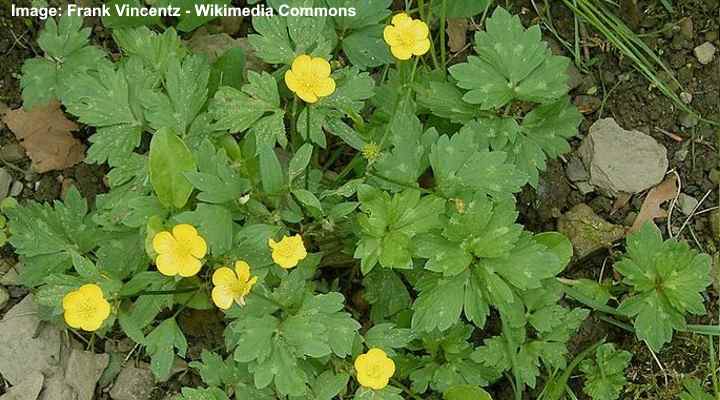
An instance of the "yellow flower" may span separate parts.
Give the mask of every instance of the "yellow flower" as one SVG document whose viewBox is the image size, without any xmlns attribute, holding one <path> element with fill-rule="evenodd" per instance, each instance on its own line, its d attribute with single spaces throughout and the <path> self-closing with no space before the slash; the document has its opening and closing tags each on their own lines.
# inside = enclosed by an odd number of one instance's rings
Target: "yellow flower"
<svg viewBox="0 0 720 400">
<path fill-rule="evenodd" d="M 384 38 L 394 56 L 401 60 L 408 60 L 414 55 L 419 56 L 424 54 L 430 49 L 429 30 L 428 26 L 422 21 L 413 19 L 405 13 L 401 13 L 396 15 L 392 18 L 391 25 L 386 26 L 384 30 Z"/>
<path fill-rule="evenodd" d="M 164 231 L 157 233 L 153 239 L 153 248 L 158 254 L 155 261 L 158 269 L 163 275 L 170 276 L 179 275 L 183 277 L 188 277 L 196 275 L 200 270 L 202 265 L 201 260 L 207 253 L 207 246 L 205 240 L 201 237 L 193 226 L 186 224 L 180 224 L 173 227 L 172 232 Z"/>
<path fill-rule="evenodd" d="M 304 54 L 295 58 L 292 64 L 292 68 L 285 73 L 285 82 L 288 88 L 304 101 L 308 103 L 314 103 L 318 101 L 320 97 L 325 97 L 331 95 L 335 90 L 335 80 L 330 76 L 331 68 L 327 60 L 320 57 L 312 57 Z"/>
<path fill-rule="evenodd" d="M 388 358 L 386 354 L 383 350 L 376 348 L 372 348 L 366 353 L 358 356 L 354 363 L 355 368 L 357 372 L 357 380 L 362 386 L 377 390 L 382 389 L 388 385 L 390 379 L 395 372 L 395 365 L 392 359 Z"/>
<path fill-rule="evenodd" d="M 376 160 L 380 155 L 380 146 L 373 142 L 371 142 L 364 145 L 361 151 L 364 158 L 370 161 Z"/>
<path fill-rule="evenodd" d="M 268 243 L 272 251 L 272 258 L 275 263 L 285 269 L 289 269 L 294 267 L 307 256 L 307 252 L 300 234 L 289 237 L 284 235 L 280 242 L 275 242 L 273 239 L 269 239 Z"/>
<path fill-rule="evenodd" d="M 76 329 L 80 328 L 86 331 L 94 331 L 100 328 L 103 323 L 110 315 L 111 307 L 109 303 L 105 298 L 101 288 L 95 284 L 85 284 L 78 289 L 69 293 L 64 296 L 62 303 L 64 311 L 64 319 L 69 326 Z"/>
<path fill-rule="evenodd" d="M 212 299 L 216 306 L 222 309 L 229 309 L 234 301 L 243 306 L 245 303 L 244 298 L 250 291 L 257 280 L 257 277 L 251 277 L 249 264 L 244 261 L 235 261 L 235 271 L 227 267 L 218 268 L 213 274 L 212 281 L 215 286 L 212 291 Z"/>
</svg>

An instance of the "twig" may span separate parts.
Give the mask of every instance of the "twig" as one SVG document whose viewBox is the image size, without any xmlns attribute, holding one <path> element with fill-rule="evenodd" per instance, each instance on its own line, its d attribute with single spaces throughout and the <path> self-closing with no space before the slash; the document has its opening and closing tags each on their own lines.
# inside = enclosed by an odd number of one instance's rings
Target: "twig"
<svg viewBox="0 0 720 400">
<path fill-rule="evenodd" d="M 697 210 L 712 192 L 712 189 L 706 193 L 696 205 L 688 216 L 683 223 L 680 228 L 677 235 L 678 236 L 682 233 L 683 229 L 687 226 L 688 222 L 694 217 L 695 213 Z"/>
<path fill-rule="evenodd" d="M 672 214 L 682 189 L 681 179 L 675 168 L 668 173 L 672 173 L 675 175 L 677 183 L 677 191 L 675 196 L 671 202 L 669 208 L 668 207 L 667 227 L 668 234 L 671 238 L 675 238 L 672 231 Z"/>
<path fill-rule="evenodd" d="M 667 131 L 659 127 L 655 127 L 656 131 L 657 131 L 667 136 L 673 140 L 677 142 L 681 142 L 685 139 L 684 138 L 676 134 Z"/>
<path fill-rule="evenodd" d="M 660 361 L 655 353 L 646 341 L 643 343 L 645 343 L 653 358 L 661 370 L 663 374 L 665 382 L 666 387 L 669 383 L 668 375 L 666 370 Z"/>
</svg>

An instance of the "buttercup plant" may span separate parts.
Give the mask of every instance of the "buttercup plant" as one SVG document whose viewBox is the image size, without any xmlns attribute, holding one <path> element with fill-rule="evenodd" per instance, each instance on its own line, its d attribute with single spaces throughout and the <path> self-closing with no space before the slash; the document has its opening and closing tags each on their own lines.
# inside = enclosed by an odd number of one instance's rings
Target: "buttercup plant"
<svg viewBox="0 0 720 400">
<path fill-rule="evenodd" d="M 49 20 L 39 37 L 43 56 L 26 61 L 21 81 L 26 109 L 56 100 L 91 133 L 86 163 L 107 164 L 108 190 L 89 204 L 74 187 L 52 205 L 30 201 L 7 209 L 10 242 L 23 263 L 19 280 L 32 291 L 44 319 L 102 336 L 124 334 L 142 347 L 157 380 L 170 379 L 176 358 L 184 358 L 203 380 L 203 386 L 183 389 L 179 399 L 328 400 L 489 399 L 493 385 L 511 386 L 516 400 L 537 396 L 559 371 L 572 369 L 580 362 L 568 362 L 568 343 L 590 311 L 564 299 L 567 292 L 582 302 L 570 283 L 557 279 L 572 259 L 572 244 L 558 232 L 531 233 L 521 225 L 514 197 L 526 185 L 536 186 L 547 161 L 566 152 L 582 118 L 567 95 L 567 58 L 551 54 L 537 26 L 526 28 L 502 7 L 490 8 L 468 58 L 449 67 L 444 46 L 432 45 L 445 16 L 423 3 L 402 12 L 390 11 L 391 0 L 355 2 L 357 17 L 253 17 L 249 42 L 262 65 L 251 68 L 231 53 L 211 63 L 206 56 L 192 53 L 176 30 L 111 24 L 118 57 L 90 43 L 81 18 L 69 15 Z M 648 228 L 628 238 L 628 255 L 615 266 L 624 279 L 617 294 L 622 304 L 613 315 L 634 324 L 638 337 L 659 352 L 675 331 L 687 328 L 685 313 L 703 313 L 701 293 L 709 284 L 708 259 Z M 209 310 L 224 318 L 223 341 L 194 360 L 179 317 L 196 318 L 195 310 Z M 620 394 L 625 357 L 605 346 L 582 366 L 591 396 L 600 393 L 605 371 L 613 373 L 611 395 Z M 348 5 L 344 0 L 306 0 L 289 2 L 309 7 Z M 658 310 L 667 316 L 659 327 L 647 323 Z M 287 2 L 272 0 L 266 3 L 275 8 Z"/>
</svg>

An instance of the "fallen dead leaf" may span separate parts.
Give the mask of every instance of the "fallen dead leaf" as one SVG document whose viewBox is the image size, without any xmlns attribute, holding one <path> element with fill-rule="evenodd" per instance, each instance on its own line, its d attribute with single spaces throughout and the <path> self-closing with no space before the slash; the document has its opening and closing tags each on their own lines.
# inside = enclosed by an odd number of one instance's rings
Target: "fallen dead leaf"
<svg viewBox="0 0 720 400">
<path fill-rule="evenodd" d="M 467 39 L 468 21 L 466 18 L 448 18 L 447 22 L 448 22 L 447 30 L 448 34 L 448 45 L 449 49 L 452 53 L 456 53 L 460 51 L 465 47 Z"/>
<path fill-rule="evenodd" d="M 645 222 L 649 221 L 654 223 L 654 219 L 667 217 L 667 211 L 659 207 L 665 202 L 674 199 L 677 194 L 677 184 L 675 175 L 670 175 L 662 182 L 649 191 L 633 224 L 627 233 L 632 233 L 637 231 L 643 226 Z"/>
<path fill-rule="evenodd" d="M 82 161 L 85 155 L 85 146 L 70 133 L 78 129 L 78 125 L 66 118 L 57 100 L 43 107 L 37 106 L 29 112 L 21 108 L 9 111 L 3 116 L 3 120 L 25 149 L 32 162 L 32 169 L 39 173 L 68 168 Z"/>
</svg>

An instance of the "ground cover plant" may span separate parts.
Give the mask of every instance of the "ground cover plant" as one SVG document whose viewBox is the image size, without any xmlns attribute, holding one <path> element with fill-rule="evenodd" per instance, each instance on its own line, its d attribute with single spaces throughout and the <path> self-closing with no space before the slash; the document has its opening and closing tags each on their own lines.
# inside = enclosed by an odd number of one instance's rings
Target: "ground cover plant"
<svg viewBox="0 0 720 400">
<path fill-rule="evenodd" d="M 31 290 L 43 318 L 93 341 L 121 334 L 140 346 L 158 382 L 170 379 L 177 358 L 188 358 L 188 336 L 178 319 L 189 310 L 219 310 L 223 317 L 222 347 L 206 348 L 189 364 L 203 383 L 181 389 L 180 399 L 407 399 L 576 398 L 584 394 L 595 400 L 621 399 L 632 354 L 603 339 L 571 349 L 571 339 L 592 312 L 620 327 L 655 354 L 661 352 L 677 332 L 694 332 L 704 338 L 720 335 L 716 326 L 688 322 L 691 317 L 707 315 L 705 292 L 711 284 L 712 257 L 675 238 L 665 238 L 651 220 L 629 236 L 613 267 L 616 274 L 602 283 L 563 276 L 573 257 L 573 244 L 559 232 L 531 232 L 520 223 L 517 196 L 525 188 L 536 188 L 547 165 L 569 151 L 583 117 L 568 95 L 568 58 L 553 54 L 538 25 L 526 26 L 505 8 L 482 1 L 437 1 L 392 8 L 390 1 L 359 1 L 357 17 L 254 17 L 248 41 L 262 68 L 249 68 L 243 51 L 229 51 L 213 61 L 190 50 L 181 36 L 207 22 L 184 19 L 174 26 L 109 19 L 115 54 L 92 43 L 81 17 L 48 18 L 37 40 L 42 52 L 24 62 L 21 78 L 23 108 L 28 111 L 56 102 L 90 133 L 86 162 L 107 166 L 108 191 L 89 201 L 74 187 L 53 204 L 31 201 L 3 203 L 7 238 L 22 263 L 18 282 Z M 472 38 L 467 59 L 449 64 L 443 28 L 447 17 L 482 17 L 483 25 Z M 687 381 L 683 399 L 710 399 L 703 382 Z M 297 6 L 347 6 L 347 0 L 290 1 Z"/>
</svg>

